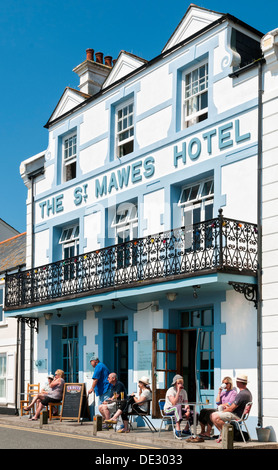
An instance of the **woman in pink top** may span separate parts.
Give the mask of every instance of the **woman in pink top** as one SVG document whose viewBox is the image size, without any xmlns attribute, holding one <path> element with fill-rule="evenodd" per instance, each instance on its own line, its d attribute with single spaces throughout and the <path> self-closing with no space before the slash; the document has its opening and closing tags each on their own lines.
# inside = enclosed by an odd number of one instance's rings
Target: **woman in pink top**
<svg viewBox="0 0 278 470">
<path fill-rule="evenodd" d="M 237 395 L 237 391 L 235 387 L 233 387 L 233 383 L 231 377 L 224 377 L 221 386 L 219 387 L 218 394 L 216 398 L 216 404 L 220 407 L 224 404 L 231 404 L 234 400 L 235 396 Z M 200 438 L 201 437 L 205 439 L 210 439 L 211 430 L 213 425 L 210 419 L 211 414 L 217 410 L 213 409 L 202 409 L 199 416 L 199 420 L 201 428 Z M 207 426 L 207 430 L 205 429 Z"/>
</svg>

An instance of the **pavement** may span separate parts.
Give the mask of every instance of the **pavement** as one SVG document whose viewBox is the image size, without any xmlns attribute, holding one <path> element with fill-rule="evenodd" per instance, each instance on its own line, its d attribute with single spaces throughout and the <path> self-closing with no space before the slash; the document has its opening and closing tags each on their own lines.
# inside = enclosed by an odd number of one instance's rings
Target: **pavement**
<svg viewBox="0 0 278 470">
<path fill-rule="evenodd" d="M 29 429 L 41 429 L 53 432 L 57 432 L 87 436 L 106 439 L 111 439 L 111 442 L 117 442 L 117 441 L 137 444 L 146 449 L 157 449 L 159 448 L 176 450 L 189 449 L 215 450 L 224 448 L 221 443 L 217 443 L 216 439 L 206 440 L 204 442 L 188 443 L 186 438 L 180 440 L 174 439 L 172 430 L 162 430 L 160 436 L 158 432 L 152 432 L 146 427 L 139 427 L 132 430 L 128 433 L 117 433 L 112 429 L 99 431 L 95 432 L 95 427 L 92 421 L 84 421 L 81 423 L 74 420 L 61 420 L 57 419 L 49 421 L 47 424 L 41 424 L 40 420 L 36 421 L 30 421 L 27 416 L 0 415 L 0 425 L 6 425 Z M 233 442 L 233 449 L 256 450 L 262 449 L 263 450 L 278 449 L 278 442 L 260 442 L 256 440 L 251 440 L 246 443 L 242 442 Z"/>
</svg>

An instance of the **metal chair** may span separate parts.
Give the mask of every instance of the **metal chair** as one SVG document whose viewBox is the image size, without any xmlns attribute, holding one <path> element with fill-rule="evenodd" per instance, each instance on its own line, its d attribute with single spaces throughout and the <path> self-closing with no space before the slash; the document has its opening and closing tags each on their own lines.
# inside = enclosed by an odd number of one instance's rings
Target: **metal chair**
<svg viewBox="0 0 278 470">
<path fill-rule="evenodd" d="M 244 425 L 250 440 L 251 440 L 250 434 L 247 427 L 246 422 L 249 416 L 253 402 L 248 402 L 245 406 L 243 413 L 241 417 L 235 420 L 231 420 L 230 423 L 234 423 L 240 432 L 241 435 L 244 442 L 246 443 L 246 442 L 243 431 L 242 430 L 242 426 Z"/>
<path fill-rule="evenodd" d="M 148 416 L 150 416 L 150 406 L 151 400 L 146 400 L 142 402 L 133 403 L 131 407 L 131 412 L 128 413 L 129 416 L 140 416 L 151 431 L 152 432 L 157 432 L 157 430 L 149 419 Z M 143 411 L 136 408 L 135 405 L 145 404 L 147 401 L 148 406 L 147 411 Z M 131 427 L 132 429 L 132 423 L 128 422 Z"/>
<path fill-rule="evenodd" d="M 166 399 L 161 399 L 158 401 L 160 412 L 161 418 L 161 422 L 159 430 L 159 437 L 162 427 L 163 423 L 171 421 L 172 428 L 173 432 L 173 436 L 175 437 L 175 420 L 174 415 L 165 414 L 164 410 L 165 400 Z M 189 421 L 185 418 L 183 418 L 189 425 L 189 429 L 191 434 L 192 434 Z"/>
</svg>

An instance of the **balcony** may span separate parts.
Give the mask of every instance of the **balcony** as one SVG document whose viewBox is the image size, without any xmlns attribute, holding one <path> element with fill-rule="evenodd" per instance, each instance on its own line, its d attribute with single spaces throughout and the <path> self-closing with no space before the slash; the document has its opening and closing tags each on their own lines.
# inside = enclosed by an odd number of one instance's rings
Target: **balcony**
<svg viewBox="0 0 278 470">
<path fill-rule="evenodd" d="M 12 274 L 6 275 L 5 310 L 11 310 L 35 306 L 42 303 L 47 304 L 64 299 L 70 299 L 142 285 L 158 283 L 215 272 L 219 272 L 242 274 L 255 277 L 257 270 L 257 227 L 253 224 L 236 220 L 225 218 L 220 210 L 217 218 L 139 239 L 101 249 L 32 269 Z"/>
</svg>

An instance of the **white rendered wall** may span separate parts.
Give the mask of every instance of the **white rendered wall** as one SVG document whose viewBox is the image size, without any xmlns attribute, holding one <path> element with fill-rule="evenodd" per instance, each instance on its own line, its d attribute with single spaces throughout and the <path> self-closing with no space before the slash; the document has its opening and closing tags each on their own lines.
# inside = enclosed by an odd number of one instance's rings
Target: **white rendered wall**
<svg viewBox="0 0 278 470">
<path fill-rule="evenodd" d="M 272 427 L 271 440 L 277 440 L 278 436 L 278 314 L 278 190 L 278 163 L 277 159 L 278 145 L 278 133 L 277 129 L 278 115 L 278 98 L 277 57 L 272 65 L 270 56 L 264 69 L 263 120 L 263 179 L 262 196 L 263 200 L 262 207 L 262 274 L 262 344 L 263 414 L 263 425 Z"/>
</svg>

